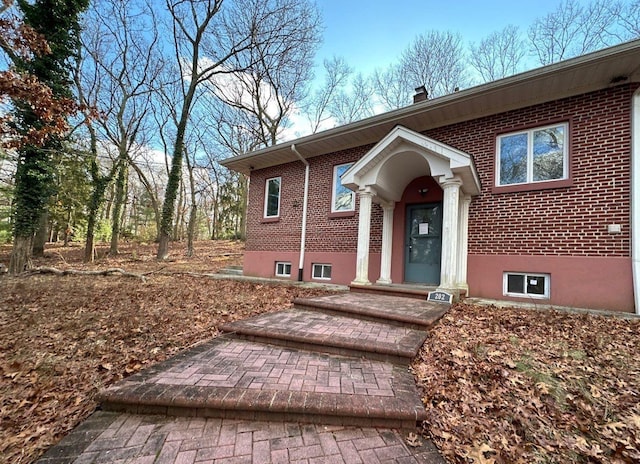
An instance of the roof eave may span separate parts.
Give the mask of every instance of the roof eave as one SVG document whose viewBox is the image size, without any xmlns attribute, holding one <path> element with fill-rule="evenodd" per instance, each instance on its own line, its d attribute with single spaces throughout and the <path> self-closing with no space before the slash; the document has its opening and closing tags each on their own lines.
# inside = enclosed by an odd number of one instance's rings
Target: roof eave
<svg viewBox="0 0 640 464">
<path fill-rule="evenodd" d="M 295 143 L 297 150 L 306 158 L 377 142 L 396 125 L 401 124 L 417 132 L 444 125 L 460 122 L 598 90 L 619 83 L 640 82 L 640 39 L 491 82 L 367 118 L 359 121 L 224 160 L 222 165 L 247 175 L 254 169 L 260 169 L 299 160 L 290 148 L 291 144 Z"/>
</svg>

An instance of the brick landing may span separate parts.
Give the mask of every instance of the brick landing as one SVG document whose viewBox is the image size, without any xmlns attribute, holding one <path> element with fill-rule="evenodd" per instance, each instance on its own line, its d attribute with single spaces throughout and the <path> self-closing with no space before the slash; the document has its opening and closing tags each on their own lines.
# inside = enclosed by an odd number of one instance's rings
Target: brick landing
<svg viewBox="0 0 640 464">
<path fill-rule="evenodd" d="M 418 448 L 409 448 L 403 440 L 409 431 L 416 431 L 416 423 L 425 419 L 425 412 L 412 375 L 407 370 L 408 363 L 425 340 L 428 326 L 444 314 L 443 309 L 422 301 L 362 294 L 347 294 L 296 301 L 296 309 L 267 314 L 222 327 L 229 333 L 200 345 L 114 385 L 100 394 L 103 411 L 96 413 L 44 456 L 41 463 L 155 462 L 180 463 L 298 462 L 303 463 L 393 463 L 444 462 L 428 441 Z"/>
<path fill-rule="evenodd" d="M 287 463 L 308 464 L 445 464 L 435 447 L 425 440 L 420 447 L 409 447 L 404 443 L 405 435 L 397 430 L 304 424 L 285 422 L 264 422 L 224 419 L 147 416 L 97 411 L 40 460 L 39 464 L 83 463 L 178 464 L 283 464 Z"/>
</svg>

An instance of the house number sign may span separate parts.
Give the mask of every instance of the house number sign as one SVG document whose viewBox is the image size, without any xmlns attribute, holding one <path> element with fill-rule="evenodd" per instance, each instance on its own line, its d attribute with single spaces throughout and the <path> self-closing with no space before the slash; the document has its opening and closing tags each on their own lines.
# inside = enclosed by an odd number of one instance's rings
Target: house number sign
<svg viewBox="0 0 640 464">
<path fill-rule="evenodd" d="M 453 295 L 449 293 L 442 291 L 434 291 L 428 293 L 427 301 L 435 302 L 439 303 L 452 304 L 453 300 Z"/>
</svg>

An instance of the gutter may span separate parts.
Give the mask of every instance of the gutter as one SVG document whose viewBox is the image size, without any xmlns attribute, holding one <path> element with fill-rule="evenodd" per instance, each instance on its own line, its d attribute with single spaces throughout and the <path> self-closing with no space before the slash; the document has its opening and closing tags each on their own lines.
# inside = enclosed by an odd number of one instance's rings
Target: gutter
<svg viewBox="0 0 640 464">
<path fill-rule="evenodd" d="M 310 166 L 308 161 L 299 153 L 294 144 L 291 144 L 291 149 L 302 162 L 305 166 L 305 176 L 303 200 L 303 204 L 301 233 L 300 254 L 298 272 L 298 281 L 303 282 L 303 274 L 306 242 L 307 220 L 308 194 L 310 171 Z"/>
<path fill-rule="evenodd" d="M 635 305 L 635 313 L 640 315 L 640 88 L 634 92 L 632 99 L 631 136 L 631 236 L 632 248 L 631 252 L 632 262 L 632 269 Z"/>
</svg>

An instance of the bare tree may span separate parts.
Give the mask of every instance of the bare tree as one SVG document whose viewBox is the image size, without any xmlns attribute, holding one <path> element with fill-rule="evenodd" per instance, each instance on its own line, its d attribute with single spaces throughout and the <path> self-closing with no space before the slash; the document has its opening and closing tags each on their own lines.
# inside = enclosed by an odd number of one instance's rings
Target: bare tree
<svg viewBox="0 0 640 464">
<path fill-rule="evenodd" d="M 347 124 L 373 115 L 374 111 L 373 100 L 374 88 L 370 78 L 365 78 L 361 73 L 357 73 L 350 83 L 349 90 L 343 89 L 335 93 L 329 104 L 329 112 L 338 125 Z"/>
<path fill-rule="evenodd" d="M 317 89 L 312 95 L 308 103 L 304 108 L 304 112 L 309 122 L 312 133 L 315 133 L 321 128 L 330 120 L 329 107 L 338 92 L 344 88 L 348 81 L 349 76 L 353 73 L 353 69 L 348 65 L 343 57 L 337 57 L 335 56 L 330 59 L 324 59 L 323 64 L 325 76 L 322 86 Z"/>
<path fill-rule="evenodd" d="M 380 102 L 387 111 L 397 109 L 407 105 L 411 100 L 412 96 L 412 92 L 416 86 L 408 83 L 404 77 L 402 69 L 399 64 L 394 64 L 383 70 L 376 69 L 372 78 L 376 94 Z"/>
<path fill-rule="evenodd" d="M 536 19 L 530 27 L 528 33 L 531 49 L 541 65 L 546 65 L 572 57 L 581 55 L 610 45 L 618 41 L 615 37 L 615 26 L 621 4 L 604 0 L 596 0 L 587 5 L 583 6 L 576 0 L 565 0 L 554 11 Z"/>
<path fill-rule="evenodd" d="M 615 15 L 618 28 L 618 39 L 621 41 L 636 39 L 640 37 L 640 0 L 635 0 L 623 5 L 619 2 L 613 2 L 610 7 Z"/>
<path fill-rule="evenodd" d="M 256 131 L 256 136 L 264 146 L 274 145 L 278 140 L 281 132 L 295 106 L 306 95 L 306 88 L 312 77 L 313 58 L 320 40 L 319 29 L 320 20 L 316 5 L 306 0 L 244 0 L 246 9 L 257 11 L 258 15 L 247 14 L 237 20 L 236 26 L 239 30 L 254 29 L 257 36 L 264 36 L 251 47 L 235 55 L 232 59 L 237 69 L 247 69 L 245 72 L 211 80 L 210 84 L 214 87 L 214 93 L 227 104 L 249 114 L 249 119 L 255 121 L 249 127 Z M 259 22 L 255 22 L 257 17 L 265 18 Z"/>
<path fill-rule="evenodd" d="M 162 64 L 157 47 L 159 36 L 152 7 L 142 0 L 109 0 L 96 3 L 87 16 L 84 34 L 82 40 L 87 59 L 80 71 L 79 92 L 87 104 L 94 106 L 100 115 L 95 126 L 92 120 L 88 120 L 90 137 L 103 139 L 116 147 L 117 157 L 106 176 L 101 176 L 96 166 L 91 169 L 96 197 L 91 203 L 94 217 L 102 201 L 107 184 L 117 174 L 115 202 L 113 206 L 112 235 L 110 254 L 117 254 L 122 212 L 126 198 L 126 183 L 128 176 L 128 165 L 132 158 L 131 154 L 137 146 L 143 145 L 149 135 L 148 120 L 154 88 L 162 69 Z M 93 231 L 89 230 L 85 252 L 85 260 L 93 260 Z M 94 164 L 98 154 L 94 152 Z"/>
<path fill-rule="evenodd" d="M 521 70 L 522 62 L 525 55 L 525 46 L 517 26 L 510 25 L 499 31 L 491 34 L 480 41 L 479 45 L 471 44 L 470 47 L 469 64 L 479 73 L 484 83 L 515 74 Z"/>
<path fill-rule="evenodd" d="M 465 64 L 464 53 L 460 35 L 451 32 L 430 31 L 416 37 L 410 45 L 402 52 L 398 76 L 406 87 L 412 89 L 424 85 L 430 97 L 436 97 L 451 93 L 456 89 L 466 85 Z"/>
<path fill-rule="evenodd" d="M 243 69 L 232 69 L 231 58 L 240 52 L 249 49 L 258 38 L 256 28 L 240 31 L 234 31 L 235 15 L 245 14 L 241 10 L 222 12 L 223 0 L 167 0 L 166 5 L 171 18 L 176 72 L 181 78 L 179 101 L 172 102 L 176 109 L 177 119 L 176 133 L 173 141 L 171 165 L 162 211 L 157 259 L 166 259 L 168 255 L 168 247 L 173 225 L 176 202 L 181 176 L 184 152 L 184 142 L 190 113 L 196 97 L 196 92 L 203 82 L 211 80 L 214 76 L 246 71 Z"/>
<path fill-rule="evenodd" d="M 305 18 L 289 16 L 287 10 L 296 4 L 288 0 L 236 0 L 224 3 L 220 0 L 167 0 L 167 6 L 172 22 L 174 46 L 174 57 L 178 73 L 183 78 L 180 101 L 175 102 L 178 124 L 172 150 L 171 168 L 164 200 L 157 259 L 165 259 L 168 255 L 168 247 L 175 210 L 175 203 L 181 178 L 181 172 L 184 155 L 184 143 L 189 121 L 189 114 L 194 105 L 198 90 L 202 84 L 220 82 L 221 76 L 238 76 L 258 70 L 272 71 L 268 64 L 278 55 L 290 56 L 294 60 L 305 60 L 309 57 L 304 54 L 300 57 L 291 52 L 284 53 L 297 46 L 288 32 L 297 23 L 304 23 Z M 266 135 L 271 135 L 281 123 L 277 116 L 263 119 L 271 125 Z M 272 76 L 260 75 L 261 78 L 279 82 Z M 284 99 L 275 103 L 283 103 Z"/>
</svg>

